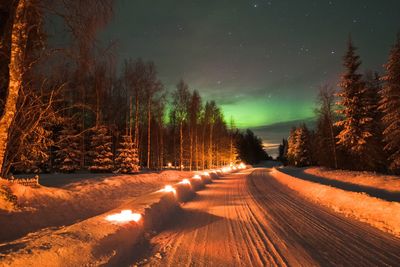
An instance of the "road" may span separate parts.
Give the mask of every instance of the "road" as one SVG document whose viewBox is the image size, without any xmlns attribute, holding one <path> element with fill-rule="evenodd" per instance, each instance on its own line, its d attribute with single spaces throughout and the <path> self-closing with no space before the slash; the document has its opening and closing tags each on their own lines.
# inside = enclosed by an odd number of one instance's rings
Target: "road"
<svg viewBox="0 0 400 267">
<path fill-rule="evenodd" d="M 150 255 L 142 264 L 149 266 L 338 266 L 400 266 L 400 240 L 365 224 L 350 219 L 304 199 L 295 192 L 278 183 L 270 174 L 270 169 L 250 169 L 239 173 L 231 174 L 215 182 L 199 193 L 195 200 L 184 205 L 184 211 L 175 219 L 173 224 L 151 240 L 152 248 Z"/>
</svg>

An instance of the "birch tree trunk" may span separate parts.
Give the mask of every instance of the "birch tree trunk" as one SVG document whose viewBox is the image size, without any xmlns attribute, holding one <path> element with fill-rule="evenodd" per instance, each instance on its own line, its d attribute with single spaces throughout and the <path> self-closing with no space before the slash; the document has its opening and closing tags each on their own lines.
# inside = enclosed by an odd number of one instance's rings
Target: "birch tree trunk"
<svg viewBox="0 0 400 267">
<path fill-rule="evenodd" d="M 139 96 L 137 91 L 135 94 L 135 132 L 134 130 L 135 134 L 134 141 L 137 151 L 138 155 L 140 155 L 139 146 L 139 103 Z M 139 163 L 140 165 L 140 162 Z"/>
<path fill-rule="evenodd" d="M 147 166 L 148 170 L 150 168 L 150 164 L 151 148 L 151 98 L 149 95 L 148 102 L 148 109 L 147 111 L 148 115 L 148 119 L 147 140 Z"/>
<path fill-rule="evenodd" d="M 208 155 L 209 157 L 209 164 L 208 168 L 212 168 L 213 162 L 212 163 L 213 159 L 212 155 L 213 143 L 213 125 L 211 122 L 210 127 L 209 145 Z"/>
<path fill-rule="evenodd" d="M 180 125 L 180 164 L 179 162 L 180 166 L 180 170 L 182 171 L 183 169 L 183 123 L 181 120 Z"/>
<path fill-rule="evenodd" d="M 193 141 L 192 130 L 192 126 L 193 125 L 189 126 L 189 136 L 190 142 L 190 146 L 189 150 L 190 148 L 189 164 L 189 171 L 192 171 L 192 167 L 193 155 Z"/>
<path fill-rule="evenodd" d="M 11 33 L 11 44 L 9 70 L 9 79 L 8 92 L 3 114 L 0 120 L 0 167 L 3 175 L 3 170 L 6 151 L 9 135 L 9 130 L 15 117 L 19 92 L 22 84 L 23 72 L 23 65 L 28 38 L 28 26 L 26 14 L 27 8 L 27 0 L 19 0 L 15 12 L 14 18 L 10 17 L 13 21 Z"/>
</svg>

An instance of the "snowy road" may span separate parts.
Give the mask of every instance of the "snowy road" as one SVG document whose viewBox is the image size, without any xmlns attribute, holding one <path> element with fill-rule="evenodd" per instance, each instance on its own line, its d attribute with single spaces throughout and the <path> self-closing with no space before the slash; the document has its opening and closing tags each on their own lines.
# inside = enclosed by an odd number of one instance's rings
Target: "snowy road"
<svg viewBox="0 0 400 267">
<path fill-rule="evenodd" d="M 398 266 L 400 262 L 400 240 L 367 225 L 347 218 L 307 201 L 276 181 L 269 173 L 270 169 L 253 169 L 230 175 L 209 185 L 207 190 L 201 191 L 195 200 L 184 205 L 184 212 L 177 218 L 174 224 L 151 240 L 154 247 L 145 264 L 152 266 L 293 266 L 328 266 L 332 265 L 357 266 L 381 266 L 385 265 Z"/>
</svg>

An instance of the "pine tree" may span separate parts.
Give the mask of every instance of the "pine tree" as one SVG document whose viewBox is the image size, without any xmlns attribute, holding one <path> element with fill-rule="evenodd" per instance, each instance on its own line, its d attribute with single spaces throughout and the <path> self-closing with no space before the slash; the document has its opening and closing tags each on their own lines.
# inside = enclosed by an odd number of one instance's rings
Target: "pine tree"
<svg viewBox="0 0 400 267">
<path fill-rule="evenodd" d="M 383 132 L 384 140 L 386 143 L 385 149 L 389 154 L 389 169 L 395 172 L 399 172 L 400 168 L 400 33 L 397 38 L 397 42 L 391 51 L 388 62 L 385 66 L 386 72 L 385 76 L 381 78 L 385 83 L 380 93 L 381 95 L 380 109 L 383 113 L 383 117 L 382 119 L 385 128 Z"/>
<path fill-rule="evenodd" d="M 381 89 L 381 83 L 379 75 L 377 73 L 367 72 L 365 76 L 365 84 L 363 100 L 364 114 L 364 118 L 365 122 L 363 126 L 364 132 L 369 132 L 371 135 L 367 138 L 365 148 L 361 156 L 361 161 L 363 170 L 382 171 L 385 169 L 386 161 L 386 156 L 383 149 L 384 146 L 382 141 L 383 137 L 382 113 L 379 109 L 379 100 L 380 102 L 379 92 Z"/>
<path fill-rule="evenodd" d="M 305 124 L 300 125 L 302 126 L 297 127 L 293 127 L 290 132 L 290 135 L 288 140 L 287 159 L 289 164 L 299 167 L 302 167 L 311 165 L 312 161 L 311 141 L 310 138 L 311 134 Z"/>
<path fill-rule="evenodd" d="M 58 139 L 57 146 L 58 144 L 58 149 L 56 153 L 56 159 L 55 161 L 58 171 L 70 173 L 80 169 L 80 159 L 81 153 L 79 148 L 80 146 L 80 140 L 79 136 L 77 132 L 71 124 L 67 124 L 61 131 Z"/>
<path fill-rule="evenodd" d="M 364 105 L 365 105 L 365 84 L 362 80 L 362 75 L 358 74 L 357 71 L 361 63 L 359 57 L 355 53 L 356 48 L 352 44 L 350 39 L 348 46 L 348 50 L 344 58 L 344 65 L 346 69 L 345 73 L 342 76 L 340 85 L 341 89 L 340 93 L 337 95 L 341 98 L 338 104 L 342 107 L 337 112 L 342 115 L 341 119 L 335 124 L 342 129 L 336 137 L 338 139 L 337 144 L 344 148 L 348 153 L 352 155 L 357 167 L 360 168 L 360 161 L 361 155 L 367 151 L 368 139 L 373 136 L 369 129 L 366 125 L 373 119 L 366 112 Z"/>
<path fill-rule="evenodd" d="M 112 141 L 112 137 L 108 133 L 108 128 L 105 126 L 99 126 L 94 129 L 93 134 L 91 140 L 91 149 L 90 154 L 93 160 L 92 162 L 92 166 L 89 167 L 89 170 L 93 172 L 111 172 L 114 166 L 113 165 Z"/>
<path fill-rule="evenodd" d="M 122 140 L 120 144 L 120 148 L 117 150 L 118 154 L 118 155 L 115 161 L 116 163 L 116 168 L 117 168 L 116 172 L 121 173 L 134 173 L 139 171 L 139 162 L 137 150 L 132 140 L 132 137 L 128 135 L 123 135 L 125 136 L 121 136 Z"/>
<path fill-rule="evenodd" d="M 334 124 L 335 118 L 334 114 L 335 96 L 335 92 L 333 88 L 326 85 L 321 87 L 319 93 L 317 102 L 319 106 L 316 110 L 317 120 L 315 143 L 314 145 L 316 146 L 315 153 L 316 162 L 322 166 L 338 168 L 337 152 L 336 148 L 335 131 Z"/>
<path fill-rule="evenodd" d="M 297 128 L 296 140 L 295 151 L 294 150 L 295 158 L 295 165 L 301 167 L 307 166 L 311 165 L 312 159 L 311 154 L 311 150 L 310 133 L 308 129 L 305 124 L 302 124 L 301 126 Z"/>
<path fill-rule="evenodd" d="M 297 133 L 297 129 L 298 128 L 294 127 L 290 130 L 289 138 L 288 139 L 288 143 L 287 156 L 288 164 L 293 165 L 295 165 L 295 159 L 296 161 L 295 153 L 296 149 Z"/>
<path fill-rule="evenodd" d="M 277 160 L 278 160 L 284 164 L 285 165 L 287 164 L 288 144 L 288 140 L 286 139 L 282 139 L 282 143 L 279 146 L 279 150 L 278 148 L 279 154 Z"/>
</svg>

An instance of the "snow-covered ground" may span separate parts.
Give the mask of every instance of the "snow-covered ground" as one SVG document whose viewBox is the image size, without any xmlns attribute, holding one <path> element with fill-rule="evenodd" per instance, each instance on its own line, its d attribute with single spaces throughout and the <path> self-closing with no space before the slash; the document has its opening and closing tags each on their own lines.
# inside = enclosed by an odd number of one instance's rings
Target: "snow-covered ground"
<svg viewBox="0 0 400 267">
<path fill-rule="evenodd" d="M 16 210 L 8 211 L 4 201 L 0 201 L 0 241 L 5 241 L 14 239 L 43 228 L 54 227 L 69 225 L 106 212 L 120 206 L 125 202 L 129 202 L 136 197 L 159 189 L 164 185 L 168 183 L 173 183 L 185 178 L 191 177 L 192 173 L 188 172 L 172 171 L 165 171 L 160 173 L 146 173 L 135 175 L 121 175 L 99 176 L 87 174 L 87 179 L 74 179 L 78 182 L 69 183 L 63 182 L 65 185 L 60 188 L 48 187 L 42 186 L 38 188 L 33 188 L 15 184 L 10 185 L 12 191 L 18 198 L 18 204 L 20 208 Z M 6 180 L 1 180 L 0 184 L 8 184 Z M 67 179 L 66 175 L 62 175 L 63 180 Z M 75 174 L 70 174 L 72 181 Z M 54 179 L 59 178 L 55 174 Z"/>
<path fill-rule="evenodd" d="M 319 168 L 278 168 L 272 172 L 274 177 L 281 183 L 296 191 L 308 199 L 319 204 L 326 206 L 340 213 L 367 223 L 382 230 L 393 234 L 400 237 L 400 203 L 397 201 L 388 201 L 380 198 L 380 194 L 389 192 L 389 196 L 396 197 L 397 191 L 389 191 L 392 187 L 386 181 L 394 181 L 394 189 L 396 190 L 396 183 L 398 183 L 398 178 L 393 176 L 377 175 L 370 173 L 363 174 L 359 172 L 339 171 L 325 171 Z M 359 185 L 356 189 L 364 189 L 371 190 L 368 194 L 361 191 L 353 191 L 354 185 Z M 332 180 L 339 181 L 338 185 L 344 188 L 342 189 L 335 187 L 336 183 L 331 183 Z M 377 197 L 370 196 L 377 192 Z M 306 176 L 311 174 L 313 176 Z"/>
<path fill-rule="evenodd" d="M 365 186 L 371 187 L 384 190 L 391 192 L 400 192 L 400 178 L 399 176 L 379 174 L 370 172 L 361 172 L 341 170 L 332 170 L 324 168 L 315 167 L 303 168 L 304 173 L 326 178 L 328 179 L 337 180 L 349 183 Z"/>
</svg>

